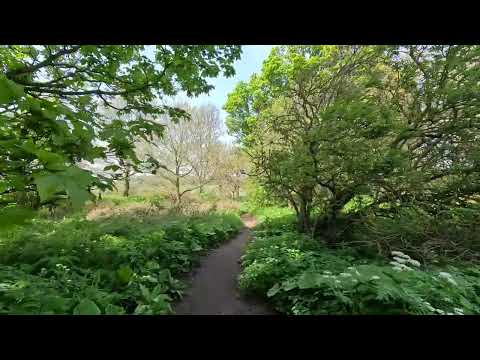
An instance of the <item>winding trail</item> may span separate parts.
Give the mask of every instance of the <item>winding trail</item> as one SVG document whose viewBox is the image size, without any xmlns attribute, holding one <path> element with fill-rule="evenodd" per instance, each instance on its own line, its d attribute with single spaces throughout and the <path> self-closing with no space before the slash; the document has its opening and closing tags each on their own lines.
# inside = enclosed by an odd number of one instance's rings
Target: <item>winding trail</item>
<svg viewBox="0 0 480 360">
<path fill-rule="evenodd" d="M 200 267 L 190 275 L 191 286 L 175 309 L 176 315 L 271 315 L 276 314 L 259 300 L 240 295 L 237 288 L 237 277 L 241 271 L 240 258 L 244 252 L 244 248 L 250 236 L 250 230 L 255 224 L 255 219 L 250 216 L 241 216 L 246 227 L 233 239 L 210 252 L 201 262 Z"/>
</svg>

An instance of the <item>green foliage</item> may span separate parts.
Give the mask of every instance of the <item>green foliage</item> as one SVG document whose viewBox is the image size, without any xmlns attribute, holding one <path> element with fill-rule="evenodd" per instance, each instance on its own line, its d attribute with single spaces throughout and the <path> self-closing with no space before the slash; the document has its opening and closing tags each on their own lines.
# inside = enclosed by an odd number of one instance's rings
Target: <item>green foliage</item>
<svg viewBox="0 0 480 360">
<path fill-rule="evenodd" d="M 35 212 L 30 209 L 24 208 L 14 205 L 10 205 L 4 207 L 0 209 L 0 231 L 13 227 L 16 225 L 22 225 L 35 216 Z"/>
<path fill-rule="evenodd" d="M 24 45 L 2 46 L 0 51 L 0 194 L 38 194 L 40 198 L 34 205 L 59 203 L 67 198 L 74 207 L 78 207 L 89 198 L 89 189 L 96 188 L 103 190 L 112 187 L 112 177 L 93 176 L 90 171 L 81 170 L 77 164 L 83 160 L 105 159 L 110 153 L 134 166 L 141 165 L 133 150 L 135 141 L 142 139 L 148 141 L 154 136 L 162 136 L 164 127 L 151 119 L 165 113 L 174 121 L 188 118 L 189 114 L 182 110 L 162 105 L 157 100 L 185 91 L 190 96 L 208 92 L 212 87 L 205 78 L 220 75 L 232 76 L 234 72 L 232 63 L 239 58 L 241 51 L 239 46 L 221 45 L 168 46 L 160 45 L 153 47 L 122 45 Z M 115 109 L 115 118 L 109 118 L 99 110 L 101 106 Z"/>
<path fill-rule="evenodd" d="M 121 196 L 114 194 L 107 194 L 102 197 L 102 200 L 112 202 L 115 206 L 120 206 L 132 203 L 142 203 L 146 201 L 147 201 L 147 197 L 138 195 L 136 196 L 129 196 L 127 197 Z"/>
<path fill-rule="evenodd" d="M 29 225 L 6 230 L 0 236 L 0 314 L 166 314 L 172 312 L 171 303 L 180 297 L 185 286 L 178 278 L 197 263 L 202 250 L 218 245 L 240 229 L 243 225 L 238 217 L 232 214 L 212 214 L 207 216 L 191 218 L 152 218 L 114 217 L 97 221 L 90 221 L 78 216 L 58 221 L 36 219 Z"/>
<path fill-rule="evenodd" d="M 323 230 L 331 235 L 325 237 L 330 245 L 341 242 L 343 227 L 337 225 L 339 218 L 348 223 L 350 219 L 359 220 L 366 212 L 392 217 L 399 208 L 415 207 L 435 217 L 451 208 L 466 207 L 478 197 L 480 168 L 479 128 L 479 73 L 476 69 L 480 56 L 480 47 L 461 45 L 364 46 L 295 46 L 274 47 L 258 75 L 254 74 L 248 82 L 241 82 L 229 96 L 225 106 L 229 131 L 235 136 L 251 158 L 253 166 L 252 174 L 269 196 L 287 201 L 297 213 L 299 230 L 308 233 Z M 370 200 L 362 203 L 361 198 Z"/>
<path fill-rule="evenodd" d="M 344 243 L 361 247 L 370 252 L 377 252 L 388 255 L 391 250 L 399 250 L 407 252 L 422 260 L 430 262 L 434 261 L 447 263 L 458 258 L 470 261 L 477 261 L 480 253 L 478 237 L 480 223 L 478 215 L 479 211 L 477 204 L 470 204 L 466 207 L 453 207 L 434 214 L 429 213 L 415 206 L 398 208 L 391 216 L 376 216 L 368 212 L 361 221 L 353 224 L 343 238 Z"/>
<path fill-rule="evenodd" d="M 465 266 L 427 267 L 414 260 L 410 256 L 397 251 L 391 252 L 393 258 L 389 265 L 383 258 L 368 258 L 360 255 L 351 248 L 332 250 L 304 235 L 282 227 L 277 223 L 263 221 L 255 233 L 255 239 L 249 243 L 243 259 L 244 269 L 239 280 L 240 287 L 243 291 L 257 294 L 270 300 L 279 311 L 289 314 L 422 314 L 480 314 L 480 284 L 478 276 L 480 269 L 477 265 Z M 288 226 L 287 220 L 282 226 Z"/>
</svg>

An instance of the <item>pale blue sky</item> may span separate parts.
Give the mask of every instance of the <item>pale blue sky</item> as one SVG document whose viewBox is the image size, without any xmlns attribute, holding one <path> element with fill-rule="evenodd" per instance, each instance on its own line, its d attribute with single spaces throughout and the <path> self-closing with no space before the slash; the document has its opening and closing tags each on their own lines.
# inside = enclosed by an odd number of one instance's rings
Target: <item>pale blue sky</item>
<svg viewBox="0 0 480 360">
<path fill-rule="evenodd" d="M 249 79 L 251 75 L 260 71 L 263 62 L 267 57 L 274 45 L 246 45 L 242 47 L 242 52 L 241 59 L 235 62 L 234 66 L 236 74 L 232 77 L 228 78 L 221 76 L 209 80 L 209 83 L 212 84 L 215 88 L 211 90 L 209 94 L 204 94 L 196 98 L 189 99 L 196 105 L 199 105 L 203 103 L 213 103 L 216 107 L 220 109 L 222 120 L 225 121 L 226 113 L 222 108 L 227 99 L 227 95 L 233 90 L 239 81 L 245 81 Z M 232 139 L 227 136 L 223 139 L 228 141 Z"/>
<path fill-rule="evenodd" d="M 242 52 L 241 59 L 235 62 L 234 66 L 236 74 L 232 77 L 228 78 L 221 76 L 209 79 L 208 82 L 215 87 L 208 94 L 204 94 L 198 97 L 188 99 L 195 105 L 199 105 L 205 103 L 213 103 L 220 111 L 222 120 L 225 121 L 226 113 L 222 108 L 227 99 L 227 95 L 233 90 L 239 81 L 245 81 L 249 79 L 251 75 L 260 71 L 264 60 L 267 58 L 274 45 L 244 45 L 242 48 Z M 228 142 L 232 140 L 232 138 L 228 136 L 221 138 Z M 181 93 L 177 95 L 180 98 L 186 98 L 186 93 Z M 150 56 L 154 54 L 151 49 L 147 51 L 147 55 Z"/>
<path fill-rule="evenodd" d="M 208 79 L 208 82 L 215 87 L 208 94 L 204 94 L 198 97 L 188 99 L 195 105 L 199 105 L 205 103 L 211 103 L 219 109 L 221 114 L 222 120 L 225 121 L 226 113 L 222 108 L 227 99 L 227 95 L 234 89 L 238 82 L 248 80 L 252 74 L 257 73 L 261 70 L 263 62 L 268 56 L 274 45 L 244 45 L 242 48 L 242 52 L 240 60 L 236 61 L 234 64 L 236 74 L 232 77 L 228 78 L 221 76 L 214 78 Z M 146 55 L 153 58 L 153 48 L 147 48 Z M 178 98 L 186 98 L 186 94 L 183 93 L 178 94 Z M 222 139 L 226 141 L 231 141 L 231 137 L 226 136 Z"/>
<path fill-rule="evenodd" d="M 235 62 L 234 66 L 236 74 L 232 77 L 226 78 L 222 76 L 208 80 L 210 81 L 208 82 L 216 87 L 207 95 L 202 95 L 196 98 L 192 98 L 191 100 L 198 104 L 205 102 L 211 102 L 220 108 L 222 107 L 226 100 L 228 95 L 234 88 L 239 81 L 248 80 L 252 74 L 260 71 L 263 62 L 269 54 L 273 46 L 269 45 L 250 45 L 246 46 L 242 46 L 242 52 L 241 59 Z"/>
</svg>

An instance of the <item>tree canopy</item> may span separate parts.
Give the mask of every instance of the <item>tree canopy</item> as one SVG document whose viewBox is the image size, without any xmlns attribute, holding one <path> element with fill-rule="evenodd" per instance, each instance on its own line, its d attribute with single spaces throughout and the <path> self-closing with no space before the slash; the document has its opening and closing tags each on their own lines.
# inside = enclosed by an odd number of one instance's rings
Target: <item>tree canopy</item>
<svg viewBox="0 0 480 360">
<path fill-rule="evenodd" d="M 298 215 L 299 228 L 303 231 L 315 230 L 312 217 L 312 211 L 322 212 L 322 217 L 315 219 L 316 224 L 335 226 L 337 218 L 346 204 L 356 197 L 367 195 L 373 198 L 370 207 L 379 211 L 393 211 L 398 204 L 404 205 L 412 201 L 430 211 L 438 211 L 441 207 L 466 201 L 478 192 L 478 128 L 479 124 L 478 71 L 480 48 L 476 46 L 283 46 L 274 48 L 263 65 L 261 73 L 253 75 L 249 82 L 241 82 L 229 96 L 224 109 L 228 112 L 227 125 L 230 131 L 241 143 L 253 162 L 255 175 L 272 195 L 287 199 Z"/>
<path fill-rule="evenodd" d="M 59 194 L 66 196 L 71 204 L 77 206 L 90 197 L 87 188 L 94 186 L 102 188 L 111 186 L 110 180 L 96 175 L 75 165 L 82 160 L 92 161 L 106 156 L 106 152 L 114 152 L 121 158 L 137 162 L 133 145 L 135 138 L 142 138 L 148 141 L 153 135 L 162 136 L 163 126 L 151 121 L 152 116 L 167 114 L 173 121 L 190 117 L 185 111 L 168 106 L 159 106 L 157 101 L 182 91 L 189 96 L 208 92 L 212 87 L 206 79 L 222 73 L 226 76 L 234 75 L 233 62 L 240 57 L 240 46 L 206 45 L 160 45 L 153 47 L 126 45 L 67 45 L 17 46 L 0 46 L 0 194 L 15 194 L 17 203 L 28 194 L 33 194 L 34 205 L 56 200 Z M 107 121 L 97 109 L 100 105 L 116 109 L 118 115 L 135 113 L 136 119 L 125 123 L 120 119 Z M 121 99 L 123 104 L 121 108 L 116 107 L 114 99 Z"/>
</svg>

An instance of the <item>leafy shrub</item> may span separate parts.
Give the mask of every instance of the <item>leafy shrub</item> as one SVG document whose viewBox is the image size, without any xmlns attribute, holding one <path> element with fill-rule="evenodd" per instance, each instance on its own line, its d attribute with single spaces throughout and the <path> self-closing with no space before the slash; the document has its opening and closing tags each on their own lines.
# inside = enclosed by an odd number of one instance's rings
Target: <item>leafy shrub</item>
<svg viewBox="0 0 480 360">
<path fill-rule="evenodd" d="M 415 207 L 411 207 L 398 209 L 396 213 L 389 217 L 369 216 L 354 224 L 345 240 L 354 244 L 362 244 L 366 247 L 372 248 L 384 255 L 388 255 L 391 250 L 401 250 L 425 261 L 432 261 L 445 262 L 453 258 L 476 261 L 480 259 L 480 226 L 479 207 L 473 205 L 467 208 L 452 208 L 438 213 L 434 216 Z"/>
<path fill-rule="evenodd" d="M 264 220 L 255 231 L 255 239 L 248 244 L 243 260 L 244 269 L 239 279 L 239 286 L 243 291 L 260 295 L 270 300 L 280 312 L 291 314 L 473 314 L 480 314 L 480 266 L 466 265 L 436 267 L 424 265 L 405 254 L 395 251 L 390 255 L 391 259 L 361 257 L 355 249 L 332 249 L 325 247 L 323 243 L 291 230 L 281 229 L 289 223 L 274 222 L 282 217 Z"/>
<path fill-rule="evenodd" d="M 5 314 L 165 314 L 173 312 L 170 303 L 180 297 L 185 286 L 178 278 L 183 273 L 187 272 L 197 263 L 202 250 L 219 244 L 241 228 L 243 223 L 234 214 L 211 214 L 207 216 L 195 217 L 157 218 L 113 217 L 99 221 L 89 221 L 79 215 L 59 221 L 36 219 L 31 225 L 2 232 L 0 240 L 0 313 Z"/>
</svg>

